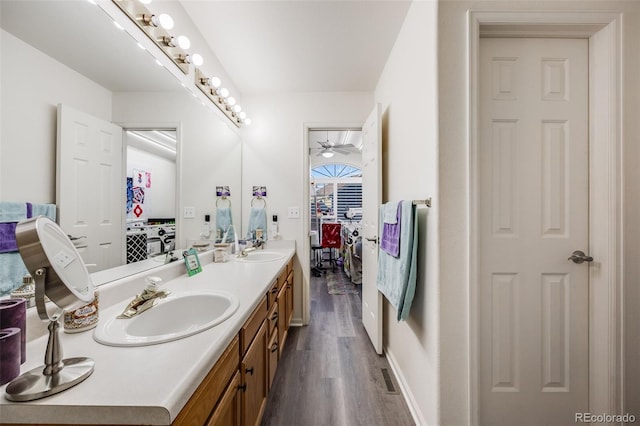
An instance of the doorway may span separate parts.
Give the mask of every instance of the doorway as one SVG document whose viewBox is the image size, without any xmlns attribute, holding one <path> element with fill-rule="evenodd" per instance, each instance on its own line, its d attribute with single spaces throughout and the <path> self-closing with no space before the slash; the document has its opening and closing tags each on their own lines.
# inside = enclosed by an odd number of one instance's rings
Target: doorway
<svg viewBox="0 0 640 426">
<path fill-rule="evenodd" d="M 361 162 L 362 134 L 361 130 L 341 129 L 310 129 L 308 133 L 310 176 L 309 203 L 310 275 L 314 277 L 311 284 L 326 286 L 329 293 L 333 295 L 352 294 L 361 295 L 358 287 L 361 283 L 361 255 L 362 177 Z"/>
<path fill-rule="evenodd" d="M 124 210 L 126 221 L 126 244 L 125 255 L 127 264 L 158 258 L 158 262 L 163 261 L 164 256 L 176 249 L 177 149 L 177 130 L 173 128 L 128 128 L 124 130 L 127 198 Z"/>
<path fill-rule="evenodd" d="M 589 136 L 588 241 L 589 251 L 596 260 L 588 267 L 588 348 L 588 371 L 586 379 L 588 390 L 588 412 L 622 413 L 622 366 L 619 360 L 623 349 L 619 334 L 622 329 L 621 302 L 621 280 L 619 268 L 619 248 L 620 232 L 618 221 L 620 206 L 619 196 L 620 180 L 620 124 L 617 106 L 620 90 L 618 79 L 620 32 L 619 16 L 612 13 L 565 13 L 471 12 L 469 16 L 470 32 L 469 67 L 470 178 L 471 231 L 470 274 L 470 377 L 472 424 L 483 423 L 482 381 L 480 377 L 482 334 L 480 323 L 482 307 L 481 277 L 482 223 L 478 212 L 485 196 L 479 189 L 481 156 L 480 91 L 480 35 L 504 38 L 515 37 L 579 38 L 588 40 L 588 104 Z M 576 420 L 555 418 L 553 424 L 572 424 Z M 558 306 L 556 297 L 547 297 L 551 305 Z M 522 365 L 516 365 L 515 371 L 522 371 Z M 555 389 L 557 396 L 565 390 Z M 532 337 L 524 333 L 523 338 Z M 576 23 L 582 24 L 578 30 Z"/>
</svg>

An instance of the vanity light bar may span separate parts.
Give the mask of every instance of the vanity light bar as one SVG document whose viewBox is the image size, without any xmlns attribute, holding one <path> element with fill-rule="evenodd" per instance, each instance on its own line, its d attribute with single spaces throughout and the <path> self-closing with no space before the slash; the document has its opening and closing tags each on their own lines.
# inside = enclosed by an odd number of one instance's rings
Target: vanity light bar
<svg viewBox="0 0 640 426">
<path fill-rule="evenodd" d="M 189 71 L 189 65 L 188 54 L 178 46 L 170 41 L 172 37 L 166 30 L 159 26 L 151 24 L 153 15 L 141 2 L 134 0 L 111 0 L 158 46 L 186 76 Z"/>
<path fill-rule="evenodd" d="M 195 70 L 195 84 L 233 123 L 239 128 L 243 123 L 243 121 L 228 102 L 226 98 L 219 93 L 219 89 L 211 84 L 212 79 L 205 76 L 197 67 Z"/>
</svg>

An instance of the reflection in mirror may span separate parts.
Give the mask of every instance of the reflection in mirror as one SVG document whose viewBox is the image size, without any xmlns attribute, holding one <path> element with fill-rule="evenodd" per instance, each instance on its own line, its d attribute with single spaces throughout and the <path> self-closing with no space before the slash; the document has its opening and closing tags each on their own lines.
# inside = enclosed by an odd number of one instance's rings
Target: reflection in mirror
<svg viewBox="0 0 640 426">
<path fill-rule="evenodd" d="M 20 254 L 31 275 L 35 278 L 35 295 L 38 312 L 41 319 L 49 322 L 49 337 L 44 359 L 45 364 L 22 374 L 10 383 L 5 390 L 7 399 L 20 402 L 38 399 L 61 392 L 85 380 L 94 371 L 94 361 L 89 358 L 81 357 L 62 359 L 62 349 L 58 334 L 60 317 L 65 309 L 72 310 L 92 300 L 94 291 L 93 284 L 83 261 L 74 245 L 57 224 L 45 216 L 40 216 L 17 223 L 15 235 Z M 45 295 L 59 308 L 53 314 L 49 313 L 45 304 Z"/>
<path fill-rule="evenodd" d="M 146 216 L 147 219 L 162 219 L 164 225 L 173 218 L 174 242 L 163 241 L 164 247 L 186 247 L 190 241 L 199 241 L 205 214 L 215 221 L 215 186 L 230 185 L 232 198 L 241 196 L 241 143 L 238 133 L 214 111 L 205 107 L 184 88 L 167 69 L 158 65 L 150 53 L 139 48 L 128 33 L 117 28 L 109 16 L 98 5 L 73 0 L 47 1 L 1 0 L 0 5 L 1 33 L 0 66 L 2 101 L 1 121 L 3 144 L 0 159 L 0 201 L 13 201 L 57 204 L 58 221 L 65 233 L 74 237 L 88 236 L 81 228 L 73 229 L 64 223 L 66 215 L 80 228 L 84 222 L 102 220 L 100 207 L 114 207 L 120 219 L 116 226 L 121 240 L 113 239 L 118 254 L 108 257 L 102 256 L 109 240 L 96 241 L 93 256 L 85 259 L 96 285 L 140 271 L 143 265 L 127 264 L 126 178 L 128 174 L 124 151 L 136 136 L 125 136 L 122 150 L 118 187 L 114 192 L 105 193 L 94 180 L 80 180 L 89 191 L 93 188 L 95 201 L 80 205 L 70 214 L 59 202 L 63 190 L 72 188 L 55 172 L 74 170 L 57 165 L 57 105 L 61 104 L 124 129 L 135 131 L 171 130 L 176 132 L 175 176 L 173 180 L 173 210 Z M 163 249 L 156 239 L 145 243 L 148 259 Z M 73 240 L 83 258 L 89 254 L 89 242 L 85 239 Z M 168 183 L 163 183 L 160 191 L 154 193 L 147 207 L 155 206 L 158 193 L 172 192 Z M 241 223 L 240 202 L 233 214 L 235 223 Z M 195 212 L 194 218 L 184 218 L 184 206 Z M 22 275 L 12 279 L 13 288 L 22 284 Z M 155 171 L 151 177 L 153 185 L 162 183 Z M 154 261 L 143 268 L 158 266 L 163 262 Z M 114 238 L 116 232 L 110 232 L 108 238 Z M 147 171 L 140 164 L 136 170 Z M 4 289 L 0 295 L 10 293 Z"/>
</svg>

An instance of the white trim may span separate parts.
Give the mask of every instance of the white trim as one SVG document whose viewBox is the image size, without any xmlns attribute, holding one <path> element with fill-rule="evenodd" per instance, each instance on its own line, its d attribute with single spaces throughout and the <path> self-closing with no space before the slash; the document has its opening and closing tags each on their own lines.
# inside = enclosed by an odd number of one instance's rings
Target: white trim
<svg viewBox="0 0 640 426">
<path fill-rule="evenodd" d="M 400 388 L 401 393 L 408 407 L 414 421 L 419 426 L 427 426 L 427 423 L 422 414 L 419 408 L 418 400 L 414 396 L 408 383 L 402 373 L 402 371 L 393 353 L 388 346 L 384 346 L 384 352 L 385 356 Z"/>
<path fill-rule="evenodd" d="M 299 258 L 302 276 L 301 284 L 302 292 L 302 325 L 307 325 L 310 320 L 310 310 L 311 306 L 310 291 L 310 252 L 311 252 L 309 235 L 310 229 L 310 216 L 309 208 L 304 207 L 302 211 L 303 243 L 301 255 Z M 362 130 L 363 123 L 303 123 L 303 138 L 302 161 L 304 173 L 303 190 L 303 203 L 307 207 L 310 197 L 310 175 L 309 130 Z"/>
<path fill-rule="evenodd" d="M 478 138 L 477 131 L 478 105 L 478 50 L 481 25 L 491 26 L 492 30 L 502 25 L 505 30 L 501 36 L 527 36 L 535 26 L 537 36 L 558 37 L 579 36 L 575 30 L 581 25 L 581 37 L 589 38 L 590 59 L 589 70 L 590 105 L 589 109 L 590 131 L 590 254 L 597 259 L 590 267 L 589 346 L 590 353 L 589 410 L 593 413 L 623 413 L 624 397 L 623 357 L 622 276 L 622 212 L 621 119 L 622 115 L 620 66 L 621 56 L 621 14 L 606 12 L 514 12 L 498 11 L 488 12 L 468 11 L 468 110 L 470 234 L 469 297 L 469 397 L 470 421 L 472 425 L 479 425 L 478 350 L 479 325 L 477 284 L 479 248 L 478 207 Z"/>
</svg>

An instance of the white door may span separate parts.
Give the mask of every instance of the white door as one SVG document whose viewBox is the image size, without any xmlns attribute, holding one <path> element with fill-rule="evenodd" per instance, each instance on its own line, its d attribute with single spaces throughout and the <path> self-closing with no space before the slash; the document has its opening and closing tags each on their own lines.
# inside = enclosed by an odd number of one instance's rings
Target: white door
<svg viewBox="0 0 640 426">
<path fill-rule="evenodd" d="M 363 210 L 362 219 L 363 244 L 362 251 L 362 322 L 377 353 L 382 355 L 382 295 L 378 290 L 376 284 L 378 261 L 378 232 L 379 216 L 378 209 L 381 203 L 382 186 L 381 181 L 381 108 L 378 103 L 363 126 L 362 166 L 362 206 Z"/>
<path fill-rule="evenodd" d="M 588 41 L 573 39 L 480 39 L 480 195 L 479 295 L 480 299 L 480 425 L 575 425 L 575 413 L 588 412 L 589 352 L 588 329 L 588 262 L 577 264 L 568 260 L 574 250 L 588 251 L 589 206 L 588 201 Z"/>
<path fill-rule="evenodd" d="M 122 129 L 113 124 L 73 109 L 65 105 L 58 105 L 57 164 L 56 201 L 59 211 L 59 224 L 65 233 L 73 237 L 76 245 L 86 264 L 97 266 L 88 268 L 92 272 L 122 265 L 124 227 L 122 222 L 125 184 L 123 180 L 122 163 L 123 152 Z"/>
</svg>

